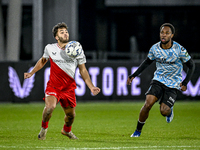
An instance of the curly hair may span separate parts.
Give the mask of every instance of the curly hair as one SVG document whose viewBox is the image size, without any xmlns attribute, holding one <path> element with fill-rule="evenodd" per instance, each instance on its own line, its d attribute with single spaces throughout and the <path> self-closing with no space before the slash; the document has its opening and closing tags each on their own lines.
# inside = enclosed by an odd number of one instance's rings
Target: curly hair
<svg viewBox="0 0 200 150">
<path fill-rule="evenodd" d="M 52 32 L 54 37 L 56 37 L 58 31 L 59 30 L 57 29 L 64 28 L 68 29 L 67 25 L 63 22 L 57 24 L 53 27 Z"/>
<path fill-rule="evenodd" d="M 160 30 L 161 32 L 161 29 L 165 26 L 167 26 L 171 28 L 172 34 L 175 34 L 175 29 L 173 25 L 169 23 L 165 23 L 161 25 Z"/>
</svg>

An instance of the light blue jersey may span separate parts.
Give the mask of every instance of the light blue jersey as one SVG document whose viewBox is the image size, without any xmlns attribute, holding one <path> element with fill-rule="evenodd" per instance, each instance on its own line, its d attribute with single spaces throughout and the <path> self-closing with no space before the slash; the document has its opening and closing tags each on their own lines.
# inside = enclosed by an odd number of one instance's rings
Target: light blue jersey
<svg viewBox="0 0 200 150">
<path fill-rule="evenodd" d="M 156 71 L 154 72 L 154 76 L 153 80 L 156 80 L 162 83 L 168 87 L 173 88 L 179 89 L 180 88 L 180 84 L 182 81 L 182 77 L 183 63 L 187 62 L 191 57 L 190 56 L 187 52 L 187 50 L 179 44 L 177 42 L 173 41 L 173 44 L 171 48 L 169 49 L 162 49 L 160 45 L 162 43 L 160 42 L 159 42 L 153 45 L 150 50 L 148 54 L 148 58 L 151 60 L 156 60 Z"/>
</svg>

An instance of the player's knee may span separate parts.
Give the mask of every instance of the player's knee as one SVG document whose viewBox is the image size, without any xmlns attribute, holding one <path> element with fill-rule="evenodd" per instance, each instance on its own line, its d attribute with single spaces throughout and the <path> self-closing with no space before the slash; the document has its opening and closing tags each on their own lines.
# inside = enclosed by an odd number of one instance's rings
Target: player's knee
<svg viewBox="0 0 200 150">
<path fill-rule="evenodd" d="M 146 102 L 143 108 L 144 108 L 144 109 L 149 111 L 152 107 L 153 105 L 150 103 Z"/>
<path fill-rule="evenodd" d="M 75 118 L 75 113 L 70 113 L 66 114 L 66 116 L 67 118 L 72 120 L 73 119 Z"/>
<path fill-rule="evenodd" d="M 45 110 L 46 108 L 46 112 L 48 115 L 52 113 L 55 108 L 55 106 L 46 106 Z"/>
<path fill-rule="evenodd" d="M 145 111 L 150 111 L 150 110 L 154 104 L 157 100 L 158 99 L 154 96 L 152 95 L 147 95 L 146 98 L 145 105 L 144 103 L 143 109 L 147 110 Z"/>
</svg>

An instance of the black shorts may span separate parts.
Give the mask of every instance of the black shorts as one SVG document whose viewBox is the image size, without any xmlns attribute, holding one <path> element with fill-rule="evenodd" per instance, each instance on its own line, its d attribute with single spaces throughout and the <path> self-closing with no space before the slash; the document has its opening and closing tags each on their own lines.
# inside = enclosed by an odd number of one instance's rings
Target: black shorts
<svg viewBox="0 0 200 150">
<path fill-rule="evenodd" d="M 170 107 L 171 108 L 174 104 L 176 100 L 177 96 L 178 90 L 174 88 L 170 88 L 166 86 L 160 82 L 155 80 L 154 79 L 151 83 L 149 88 L 145 95 L 153 95 L 157 97 L 160 102 L 161 103 L 159 104 L 164 103 Z"/>
</svg>

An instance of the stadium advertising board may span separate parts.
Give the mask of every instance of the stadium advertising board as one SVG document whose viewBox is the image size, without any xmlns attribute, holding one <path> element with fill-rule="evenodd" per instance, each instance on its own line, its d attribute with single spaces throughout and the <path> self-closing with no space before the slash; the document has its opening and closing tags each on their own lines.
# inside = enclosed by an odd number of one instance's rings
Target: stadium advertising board
<svg viewBox="0 0 200 150">
<path fill-rule="evenodd" d="M 101 88 L 101 92 L 97 96 L 93 96 L 82 79 L 77 68 L 75 78 L 77 85 L 76 93 L 77 101 L 87 101 L 91 100 L 104 101 L 112 101 L 135 100 L 145 100 L 145 93 L 149 87 L 153 74 L 155 70 L 155 64 L 153 64 L 144 71 L 140 76 L 135 78 L 132 84 L 128 86 L 126 85 L 126 81 L 129 74 L 133 73 L 137 68 L 139 64 L 135 64 L 130 62 L 113 62 L 107 63 L 100 62 L 96 63 L 87 63 L 86 66 L 90 75 L 92 81 L 94 85 Z M 29 79 L 24 80 L 23 78 L 24 72 L 30 71 L 36 62 L 18 62 L 16 63 L 0 63 L 1 78 L 0 79 L 0 90 L 1 94 L 0 101 L 5 102 L 5 101 L 18 102 L 42 101 L 44 95 L 44 91 L 47 83 L 49 79 L 50 70 L 49 63 L 41 70 L 34 75 Z M 186 92 L 181 93 L 180 91 L 178 94 L 178 99 L 193 99 L 198 100 L 200 96 L 200 84 L 199 71 L 198 67 L 200 64 L 196 64 L 196 69 L 194 75 L 192 79 L 188 84 L 188 88 Z M 185 73 L 183 70 L 183 77 L 185 77 Z"/>
</svg>

